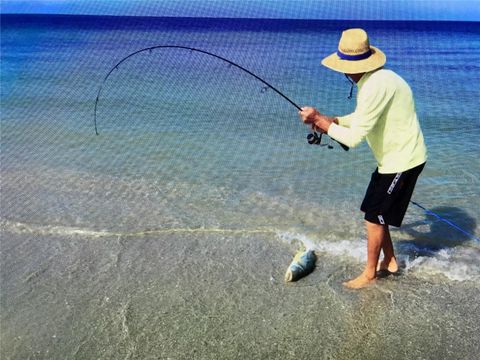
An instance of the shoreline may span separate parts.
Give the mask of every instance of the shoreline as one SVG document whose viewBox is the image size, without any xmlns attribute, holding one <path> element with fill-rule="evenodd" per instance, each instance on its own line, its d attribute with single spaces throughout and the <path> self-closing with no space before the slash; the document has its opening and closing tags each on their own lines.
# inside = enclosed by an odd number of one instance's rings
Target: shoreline
<svg viewBox="0 0 480 360">
<path fill-rule="evenodd" d="M 473 299 L 480 294 L 474 283 L 461 286 L 465 296 L 457 297 L 458 286 L 428 283 L 406 276 L 379 281 L 375 286 L 359 291 L 345 290 L 340 282 L 360 270 L 360 266 L 320 254 L 315 272 L 295 283 L 284 284 L 283 276 L 296 248 L 267 234 L 159 234 L 136 237 L 104 237 L 87 240 L 80 236 L 37 236 L 30 234 L 13 234 L 2 231 L 2 353 L 7 358 L 93 358 L 138 358 L 207 359 L 211 358 L 240 359 L 247 357 L 255 359 L 333 358 L 340 359 L 382 358 L 387 347 L 399 358 L 407 358 L 413 354 L 430 359 L 443 355 L 468 359 L 479 350 L 478 343 L 464 341 L 473 338 L 478 330 L 478 322 L 472 316 L 477 305 L 464 303 L 465 298 Z M 444 331 L 428 321 L 435 313 L 437 318 L 452 323 L 449 340 L 445 341 Z M 439 295 L 460 307 L 454 313 L 437 313 L 444 306 L 436 300 Z M 394 332 L 383 331 L 391 323 L 396 324 Z"/>
</svg>

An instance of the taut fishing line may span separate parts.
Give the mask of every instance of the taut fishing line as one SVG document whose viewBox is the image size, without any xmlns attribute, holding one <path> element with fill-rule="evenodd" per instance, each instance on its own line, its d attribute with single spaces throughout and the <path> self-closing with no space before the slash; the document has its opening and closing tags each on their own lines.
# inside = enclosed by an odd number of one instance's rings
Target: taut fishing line
<svg viewBox="0 0 480 360">
<path fill-rule="evenodd" d="M 155 45 L 157 46 L 146 47 L 131 53 L 126 56 L 119 61 L 108 71 L 99 87 L 95 101 L 94 110 L 94 127 L 96 135 L 99 135 L 97 123 L 97 111 L 98 105 L 103 88 L 107 80 L 114 71 L 119 69 L 120 65 L 130 58 L 140 53 L 147 52 L 151 53 L 153 50 L 160 49 L 174 49 L 187 50 L 193 52 L 197 52 L 211 57 L 216 58 L 229 64 L 229 66 L 233 66 L 248 74 L 265 85 L 261 90 L 262 93 L 266 92 L 270 88 L 298 110 L 301 111 L 301 107 L 296 103 L 275 87 L 251 71 L 240 65 L 230 60 L 216 54 L 200 49 L 191 47 L 176 45 Z M 430 210 L 418 203 L 413 201 L 409 202 L 423 210 L 427 214 L 435 216 L 436 218 L 444 223 L 477 241 L 480 241 L 480 239 L 473 234 L 463 229 L 459 226 L 451 221 Z M 323 145 L 321 141 L 323 134 L 313 131 L 307 135 L 307 140 L 309 144 Z M 352 85 L 348 99 L 351 99 L 353 91 L 353 82 L 347 77 Z M 339 142 L 338 142 L 345 151 L 350 150 L 347 146 Z M 327 147 L 332 148 L 330 144 Z"/>
</svg>

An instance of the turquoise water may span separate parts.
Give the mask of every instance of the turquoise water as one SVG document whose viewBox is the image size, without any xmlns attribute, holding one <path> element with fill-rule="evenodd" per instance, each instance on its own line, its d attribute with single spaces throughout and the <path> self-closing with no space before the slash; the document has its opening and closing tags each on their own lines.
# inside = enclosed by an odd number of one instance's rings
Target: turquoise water
<svg viewBox="0 0 480 360">
<path fill-rule="evenodd" d="M 306 144 L 307 129 L 300 121 L 295 108 L 271 90 L 264 91 L 260 82 L 216 59 L 182 50 L 156 50 L 133 57 L 121 65 L 106 81 L 98 106 L 98 137 L 93 130 L 93 110 L 97 90 L 108 70 L 123 57 L 136 50 L 160 44 L 176 44 L 208 50 L 238 63 L 274 85 L 300 105 L 314 105 L 327 114 L 341 115 L 353 110 L 355 103 L 346 99 L 350 86 L 342 76 L 319 66 L 320 59 L 335 50 L 343 23 L 325 22 L 178 20 L 135 20 L 131 18 L 2 17 L 1 96 L 2 243 L 2 303 L 3 323 L 9 326 L 19 319 L 13 315 L 18 310 L 13 299 L 24 290 L 17 284 L 14 257 L 24 261 L 20 268 L 37 278 L 36 267 L 51 269 L 51 253 L 58 245 L 55 239 L 120 239 L 134 260 L 145 250 L 128 247 L 128 240 L 171 233 L 170 241 L 179 241 L 187 231 L 203 245 L 215 247 L 220 233 L 225 244 L 240 234 L 258 243 L 268 234 L 273 248 L 301 241 L 320 250 L 334 275 L 340 273 L 335 264 L 359 269 L 364 260 L 366 243 L 361 214 L 358 209 L 375 162 L 366 144 L 346 152 L 334 143 L 334 150 Z M 474 237 L 479 237 L 479 164 L 480 29 L 478 23 L 359 23 L 368 31 L 372 43 L 387 53 L 387 65 L 406 79 L 413 89 L 429 153 L 428 164 L 420 178 L 413 199 L 474 235 L 469 237 L 411 205 L 401 229 L 392 232 L 398 255 L 404 265 L 405 275 L 394 290 L 407 297 L 412 282 L 438 284 L 461 294 L 456 299 L 463 299 L 473 288 L 478 296 L 480 243 Z M 45 282 L 30 302 L 39 304 L 51 290 Z M 113 279 L 107 277 L 92 277 L 93 288 L 105 286 Z M 83 264 L 88 267 L 98 261 L 93 251 Z M 35 243 L 36 256 L 18 244 Z M 10 354 L 15 354 L 13 344 L 3 339 Z M 66 259 L 62 270 L 69 274 L 72 266 Z M 462 301 L 464 314 L 474 310 Z M 446 304 L 430 300 L 432 309 Z M 85 295 L 82 289 L 74 288 L 71 294 Z M 154 261 L 143 266 L 150 270 L 156 266 Z M 74 246 L 69 253 L 74 259 L 77 250 Z M 468 321 L 461 314 L 455 321 Z"/>
</svg>

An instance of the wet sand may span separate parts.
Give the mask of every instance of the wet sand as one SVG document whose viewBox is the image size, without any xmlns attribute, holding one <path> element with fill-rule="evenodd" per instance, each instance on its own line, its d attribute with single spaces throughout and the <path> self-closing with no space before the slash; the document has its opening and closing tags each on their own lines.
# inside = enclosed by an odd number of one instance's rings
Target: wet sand
<svg viewBox="0 0 480 360">
<path fill-rule="evenodd" d="M 382 280 L 370 288 L 359 291 L 345 290 L 340 282 L 359 273 L 361 265 L 340 257 L 330 259 L 320 253 L 316 269 L 312 274 L 296 283 L 284 284 L 283 276 L 297 245 L 282 242 L 272 234 L 222 234 L 196 233 L 156 234 L 134 237 L 50 236 L 2 231 L 1 349 L 3 359 L 311 359 L 414 359 L 474 359 L 478 353 L 479 310 L 478 301 L 480 290 L 478 284 L 420 280 L 409 274 Z"/>
</svg>

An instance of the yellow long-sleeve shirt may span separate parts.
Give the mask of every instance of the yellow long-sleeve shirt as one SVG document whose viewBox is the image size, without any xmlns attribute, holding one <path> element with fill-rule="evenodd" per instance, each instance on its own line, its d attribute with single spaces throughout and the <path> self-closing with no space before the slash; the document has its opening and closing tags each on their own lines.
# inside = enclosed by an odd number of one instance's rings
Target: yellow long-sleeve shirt
<svg viewBox="0 0 480 360">
<path fill-rule="evenodd" d="M 354 147 L 366 139 L 378 163 L 378 172 L 383 173 L 395 173 L 402 172 L 424 163 L 427 159 L 426 148 L 416 112 L 412 91 L 406 82 L 392 70 L 380 69 L 375 71 L 364 74 L 358 83 L 357 104 L 355 111 L 349 115 L 337 117 L 339 124 L 332 123 L 328 131 L 329 136 L 350 147 Z"/>
</svg>

